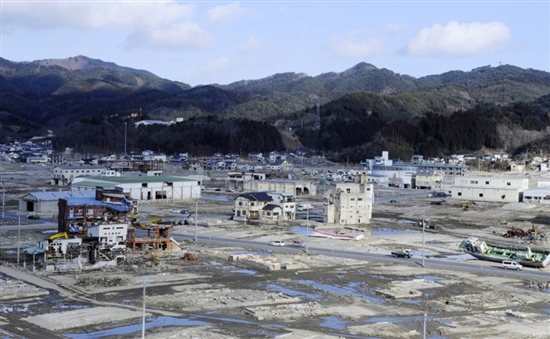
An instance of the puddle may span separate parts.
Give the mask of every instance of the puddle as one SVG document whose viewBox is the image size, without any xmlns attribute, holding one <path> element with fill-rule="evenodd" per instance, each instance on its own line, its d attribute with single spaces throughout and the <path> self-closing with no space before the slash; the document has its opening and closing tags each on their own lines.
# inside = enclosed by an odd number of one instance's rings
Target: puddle
<svg viewBox="0 0 550 339">
<path fill-rule="evenodd" d="M 304 226 L 293 226 L 292 229 L 293 233 L 296 234 L 301 234 L 305 235 L 307 234 L 312 235 L 313 233 L 313 229 L 314 229 L 310 224 L 309 229 L 309 233 L 308 231 L 308 227 Z"/>
<path fill-rule="evenodd" d="M 284 293 L 293 297 L 297 297 L 310 299 L 317 300 L 322 298 L 322 295 L 318 294 L 313 294 L 300 291 L 293 290 L 279 285 L 273 284 L 270 284 L 266 285 L 266 290 L 272 292 L 280 292 Z"/>
<path fill-rule="evenodd" d="M 365 284 L 362 282 L 350 282 L 343 287 L 340 287 L 332 285 L 318 283 L 314 281 L 308 280 L 297 280 L 296 282 L 316 288 L 322 290 L 326 292 L 330 292 L 338 294 L 345 296 L 353 296 L 360 297 L 371 302 L 378 304 L 384 303 L 386 299 L 382 299 L 378 297 L 375 297 L 373 293 L 367 290 Z M 358 289 L 362 289 L 367 293 L 362 293 L 355 290 Z"/>
<path fill-rule="evenodd" d="M 333 329 L 342 331 L 346 329 L 347 325 L 345 321 L 340 320 L 337 316 L 330 316 L 332 317 L 324 318 L 323 320 L 319 325 L 322 327 L 327 327 Z"/>
<path fill-rule="evenodd" d="M 407 299 L 397 299 L 398 302 L 401 302 L 407 304 L 419 305 L 421 304 L 421 300 Z"/>
<path fill-rule="evenodd" d="M 241 324 L 258 326 L 260 326 L 258 325 L 271 327 L 281 329 L 286 329 L 287 327 L 288 326 L 284 325 L 269 323 L 257 322 L 238 319 L 232 318 L 220 317 L 216 317 L 201 315 L 190 315 L 190 317 L 199 318 L 205 318 L 203 319 L 222 321 L 232 323 L 237 323 Z"/>
<path fill-rule="evenodd" d="M 252 270 L 243 269 L 239 270 L 229 271 L 232 273 L 239 273 L 249 275 L 254 275 L 258 272 Z"/>
<path fill-rule="evenodd" d="M 392 235 L 407 234 L 411 234 L 420 233 L 420 231 L 412 230 L 399 230 L 388 228 L 379 228 L 371 231 L 371 236 L 383 236 Z"/>
<path fill-rule="evenodd" d="M 255 255 L 267 257 L 272 256 L 272 254 L 270 253 L 264 252 L 260 252 L 244 250 L 240 250 L 238 251 L 232 251 L 229 253 L 234 254 L 253 254 Z"/>
<path fill-rule="evenodd" d="M 444 280 L 444 279 L 438 276 L 424 275 L 420 275 L 422 276 L 417 276 L 413 278 L 416 279 L 423 279 L 427 281 L 438 282 Z"/>
<path fill-rule="evenodd" d="M 118 327 L 112 329 L 86 333 L 84 334 L 62 334 L 62 335 L 72 339 L 93 339 L 106 337 L 127 335 L 141 331 L 142 327 L 141 323 L 138 324 Z M 178 326 L 201 326 L 212 325 L 212 324 L 204 321 L 169 317 L 157 317 L 157 318 L 146 319 L 145 329 L 149 329 L 161 327 Z"/>
</svg>

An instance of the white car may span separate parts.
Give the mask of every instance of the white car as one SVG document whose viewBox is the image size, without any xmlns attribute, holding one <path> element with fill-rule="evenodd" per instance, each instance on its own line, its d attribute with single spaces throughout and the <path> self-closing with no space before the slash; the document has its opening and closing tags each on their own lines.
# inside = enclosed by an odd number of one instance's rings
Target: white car
<svg viewBox="0 0 550 339">
<path fill-rule="evenodd" d="M 503 261 L 502 264 L 504 269 L 509 269 L 522 270 L 524 266 L 515 261 Z"/>
<path fill-rule="evenodd" d="M 278 246 L 283 247 L 285 246 L 285 242 L 282 240 L 275 240 L 270 243 L 271 246 Z"/>
</svg>

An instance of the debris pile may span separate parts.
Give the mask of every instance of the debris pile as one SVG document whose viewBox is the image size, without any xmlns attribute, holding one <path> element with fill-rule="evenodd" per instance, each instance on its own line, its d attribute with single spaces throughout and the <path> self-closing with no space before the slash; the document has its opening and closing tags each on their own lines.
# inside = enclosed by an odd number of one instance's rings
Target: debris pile
<svg viewBox="0 0 550 339">
<path fill-rule="evenodd" d="M 107 277 L 97 278 L 87 277 L 78 279 L 75 285 L 86 288 L 93 287 L 108 287 L 123 286 L 127 286 L 129 283 L 128 279 L 124 279 L 119 277 L 111 278 Z"/>
<path fill-rule="evenodd" d="M 183 261 L 198 261 L 199 259 L 198 257 L 193 254 L 189 252 L 186 252 L 184 256 L 182 258 Z"/>
<path fill-rule="evenodd" d="M 512 226 L 512 228 L 502 235 L 506 238 L 527 239 L 543 239 L 545 236 L 545 234 L 537 229 L 535 225 L 533 225 L 531 229 L 527 231 L 525 231 L 519 228 Z"/>
</svg>

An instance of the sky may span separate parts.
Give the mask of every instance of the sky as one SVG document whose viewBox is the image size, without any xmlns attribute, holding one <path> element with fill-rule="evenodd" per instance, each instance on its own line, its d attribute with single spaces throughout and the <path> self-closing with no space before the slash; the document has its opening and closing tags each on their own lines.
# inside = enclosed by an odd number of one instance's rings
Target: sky
<svg viewBox="0 0 550 339">
<path fill-rule="evenodd" d="M 550 72 L 550 1 L 445 1 L 291 1 L 181 1 L 51 0 L 0 0 L 0 56 L 11 61 L 29 61 L 47 59 L 61 59 L 81 55 L 133 68 L 147 70 L 163 78 L 183 82 L 193 86 L 209 84 L 227 84 L 241 80 L 261 79 L 277 73 L 294 72 L 314 76 L 329 72 L 342 72 L 363 61 L 398 73 L 419 77 L 456 70 L 469 71 L 475 68 L 489 65 L 495 67 L 506 64 Z"/>
</svg>

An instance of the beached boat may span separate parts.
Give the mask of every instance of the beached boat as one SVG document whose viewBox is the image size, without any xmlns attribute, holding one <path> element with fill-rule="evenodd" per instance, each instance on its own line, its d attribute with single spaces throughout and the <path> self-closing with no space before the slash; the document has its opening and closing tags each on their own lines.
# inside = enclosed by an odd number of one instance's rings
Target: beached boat
<svg viewBox="0 0 550 339">
<path fill-rule="evenodd" d="M 532 249 L 527 246 L 523 247 L 519 247 L 507 245 L 501 245 L 489 244 L 474 237 L 466 239 L 459 245 L 460 249 L 481 260 L 496 262 L 500 263 L 505 260 L 513 260 L 526 267 L 543 268 L 547 267 L 550 263 L 550 250 L 542 249 Z"/>
</svg>

